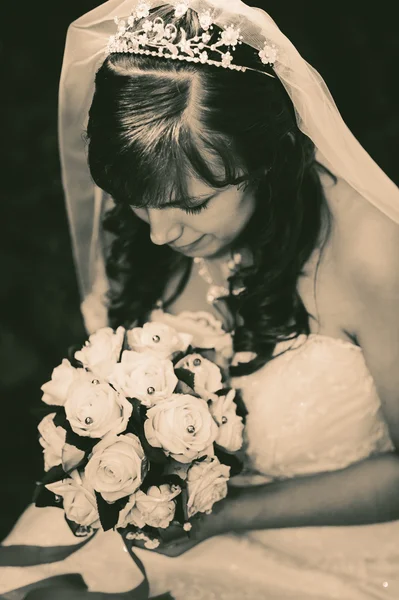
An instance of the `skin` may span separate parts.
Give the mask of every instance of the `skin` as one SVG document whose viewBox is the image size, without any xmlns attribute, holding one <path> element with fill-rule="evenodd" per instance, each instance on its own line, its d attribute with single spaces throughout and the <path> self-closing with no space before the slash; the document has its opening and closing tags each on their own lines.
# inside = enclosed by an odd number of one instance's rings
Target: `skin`
<svg viewBox="0 0 399 600">
<path fill-rule="evenodd" d="M 188 180 L 188 188 L 191 205 L 195 210 L 202 206 L 201 212 L 194 214 L 187 213 L 184 209 L 174 206 L 159 208 L 132 208 L 135 214 L 141 219 L 150 225 L 150 235 L 153 243 L 159 245 L 167 244 L 176 251 L 191 257 L 197 256 L 210 259 L 226 252 L 231 244 L 245 227 L 252 215 L 255 208 L 255 198 L 250 188 L 245 189 L 243 185 L 234 185 L 218 190 L 191 175 Z M 195 246 L 189 246 L 201 238 L 203 239 Z"/>
<path fill-rule="evenodd" d="M 399 520 L 399 370 L 397 366 L 399 362 L 399 227 L 341 181 L 335 186 L 322 176 L 322 181 L 333 222 L 332 233 L 324 250 L 317 280 L 317 306 L 313 290 L 313 285 L 318 247 L 310 258 L 298 283 L 298 290 L 309 313 L 315 317 L 309 322 L 313 332 L 357 343 L 362 349 L 365 360 L 380 397 L 382 409 L 394 447 L 393 451 L 366 459 L 341 470 L 300 477 L 253 487 L 231 489 L 227 498 L 216 504 L 211 515 L 200 515 L 193 522 L 193 528 L 187 537 L 160 547 L 156 551 L 169 556 L 177 556 L 199 543 L 216 535 L 237 531 L 290 527 L 359 525 Z M 245 220 L 240 216 L 241 198 L 237 197 L 232 219 L 220 195 L 221 204 L 212 208 L 223 219 L 221 227 L 213 230 L 213 238 L 221 242 L 230 238 L 233 232 L 233 220 L 239 217 L 241 225 Z M 207 229 L 193 220 L 185 220 L 177 215 L 169 223 L 178 224 L 181 241 L 194 239 L 194 234 Z M 205 219 L 211 227 L 212 220 Z M 171 231 L 169 227 L 160 230 Z"/>
</svg>

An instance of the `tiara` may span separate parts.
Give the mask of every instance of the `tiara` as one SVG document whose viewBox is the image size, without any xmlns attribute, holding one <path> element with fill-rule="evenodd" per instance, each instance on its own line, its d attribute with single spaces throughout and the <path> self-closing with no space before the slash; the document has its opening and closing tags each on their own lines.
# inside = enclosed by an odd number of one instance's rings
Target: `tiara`
<svg viewBox="0 0 399 600">
<path fill-rule="evenodd" d="M 199 34 L 190 38 L 184 28 L 177 28 L 173 23 L 166 24 L 161 17 L 150 19 L 151 4 L 149 0 L 139 0 L 137 6 L 126 20 L 115 17 L 114 21 L 118 26 L 117 32 L 109 38 L 105 54 L 120 53 L 131 53 L 148 55 L 189 62 L 206 64 L 238 71 L 257 70 L 250 67 L 233 64 L 233 53 L 238 45 L 242 43 L 241 30 L 233 25 L 226 26 L 220 33 L 217 41 L 209 45 L 214 24 L 212 14 L 209 10 L 198 13 L 200 28 Z M 276 46 L 265 41 L 263 49 L 258 52 L 258 56 L 263 64 L 274 65 L 278 55 Z M 183 0 L 175 4 L 174 16 L 178 18 L 183 17 L 189 8 L 189 0 Z M 209 52 L 218 56 L 218 60 L 210 59 Z M 272 75 L 263 71 L 258 71 L 272 77 Z"/>
</svg>

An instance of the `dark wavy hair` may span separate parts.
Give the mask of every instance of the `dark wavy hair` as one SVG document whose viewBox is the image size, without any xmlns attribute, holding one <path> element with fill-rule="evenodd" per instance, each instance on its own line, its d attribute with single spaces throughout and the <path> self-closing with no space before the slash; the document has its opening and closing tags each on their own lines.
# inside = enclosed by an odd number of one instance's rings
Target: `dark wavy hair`
<svg viewBox="0 0 399 600">
<path fill-rule="evenodd" d="M 161 296 L 171 275 L 185 264 L 185 274 L 175 295 L 181 293 L 190 274 L 191 260 L 164 246 L 153 245 L 149 235 L 149 226 L 134 215 L 131 206 L 158 207 L 169 200 L 179 198 L 183 207 L 187 193 L 187 171 L 194 171 L 200 179 L 217 188 L 235 184 L 244 171 L 245 184 L 252 186 L 256 201 L 254 214 L 236 242 L 237 247 L 248 246 L 253 253 L 253 265 L 237 274 L 246 289 L 240 296 L 230 298 L 230 308 L 240 319 L 234 335 L 235 350 L 256 352 L 256 359 L 235 369 L 236 375 L 253 372 L 270 360 L 277 342 L 309 331 L 309 317 L 297 292 L 297 280 L 314 249 L 320 243 L 327 207 L 318 173 L 325 168 L 316 161 L 314 144 L 298 128 L 292 103 L 278 78 L 249 70 L 244 73 L 226 69 L 142 55 L 114 54 L 108 57 L 98 71 L 87 131 L 89 167 L 95 183 L 113 197 L 115 206 L 106 217 L 103 227 L 114 235 L 107 263 L 108 275 L 113 283 L 109 311 L 111 325 L 128 325 L 145 317 Z M 261 64 L 254 49 L 242 44 L 235 52 L 235 63 L 274 73 L 272 69 Z M 197 14 L 189 10 L 176 24 L 195 36 L 199 28 Z M 163 17 L 173 21 L 173 8 L 165 6 Z M 213 156 L 221 169 L 213 169 L 208 156 Z"/>
</svg>

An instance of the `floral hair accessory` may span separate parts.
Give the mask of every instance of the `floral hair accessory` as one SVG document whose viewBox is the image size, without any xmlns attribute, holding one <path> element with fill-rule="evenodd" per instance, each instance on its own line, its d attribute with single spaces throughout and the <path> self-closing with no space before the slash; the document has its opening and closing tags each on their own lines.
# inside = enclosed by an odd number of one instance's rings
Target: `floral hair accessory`
<svg viewBox="0 0 399 600">
<path fill-rule="evenodd" d="M 118 53 L 130 53 L 147 55 L 182 61 L 206 64 L 238 71 L 254 70 L 273 77 L 270 73 L 234 64 L 233 59 L 233 53 L 238 45 L 242 43 L 241 30 L 233 25 L 226 26 L 215 43 L 210 43 L 214 24 L 210 10 L 198 14 L 200 29 L 198 36 L 190 37 L 183 27 L 178 28 L 172 23 L 166 24 L 162 17 L 150 18 L 151 5 L 148 0 L 141 0 L 136 8 L 126 20 L 116 17 L 115 21 L 118 26 L 116 34 L 110 37 L 106 51 L 107 54 Z M 257 53 L 263 64 L 274 65 L 278 54 L 276 46 L 265 41 L 263 49 Z M 180 18 L 190 9 L 188 0 L 175 3 L 174 17 Z"/>
</svg>

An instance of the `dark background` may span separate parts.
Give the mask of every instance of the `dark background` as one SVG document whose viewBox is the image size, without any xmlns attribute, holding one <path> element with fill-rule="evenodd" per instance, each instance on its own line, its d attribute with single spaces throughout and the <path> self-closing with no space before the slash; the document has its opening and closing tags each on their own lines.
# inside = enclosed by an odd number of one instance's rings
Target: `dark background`
<svg viewBox="0 0 399 600">
<path fill-rule="evenodd" d="M 41 450 L 37 442 L 36 419 L 29 411 L 40 403 L 40 385 L 49 379 L 52 369 L 60 362 L 69 346 L 82 338 L 83 332 L 59 172 L 56 121 L 58 81 L 67 26 L 74 19 L 101 3 L 97 0 L 58 0 L 51 3 L 23 0 L 2 6 L 1 18 L 3 30 L 0 43 L 1 114 L 3 118 L 1 151 L 0 258 L 0 539 L 4 537 L 29 500 L 42 467 Z M 393 3 L 346 3 L 344 9 L 338 2 L 294 2 L 290 0 L 248 2 L 265 8 L 311 64 L 319 70 L 326 81 L 346 122 L 371 155 L 398 185 L 398 150 L 399 128 L 398 92 L 395 88 L 398 70 L 399 41 Z"/>
</svg>

